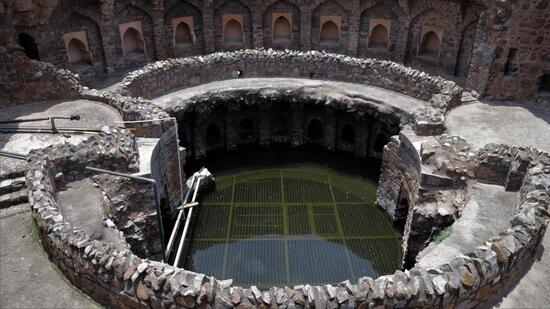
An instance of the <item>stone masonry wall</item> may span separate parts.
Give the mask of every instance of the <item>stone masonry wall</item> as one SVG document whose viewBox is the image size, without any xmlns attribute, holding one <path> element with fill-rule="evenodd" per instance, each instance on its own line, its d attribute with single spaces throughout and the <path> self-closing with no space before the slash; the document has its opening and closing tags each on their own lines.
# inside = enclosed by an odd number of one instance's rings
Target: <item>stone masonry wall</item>
<svg viewBox="0 0 550 309">
<path fill-rule="evenodd" d="M 127 142 L 116 143 L 113 136 L 103 135 L 79 146 L 59 145 L 36 151 L 30 154 L 28 176 L 30 204 L 46 249 L 52 259 L 72 282 L 102 304 L 117 308 L 164 307 L 187 307 L 202 306 L 251 308 L 256 307 L 309 307 L 322 308 L 376 306 L 399 307 L 424 307 L 429 308 L 453 305 L 468 308 L 474 307 L 493 297 L 512 280 L 520 267 L 532 257 L 545 232 L 547 224 L 543 216 L 550 204 L 549 192 L 540 189 L 542 184 L 548 184 L 550 176 L 550 165 L 540 159 L 529 170 L 522 192 L 522 199 L 510 228 L 485 243 L 472 252 L 468 252 L 434 269 L 425 270 L 417 268 L 373 279 L 366 277 L 359 279 L 356 285 L 346 280 L 336 286 L 328 285 L 320 286 L 302 285 L 261 291 L 254 286 L 248 289 L 231 286 L 231 280 L 220 281 L 212 277 L 187 271 L 158 262 L 138 258 L 126 248 L 118 249 L 100 240 L 91 240 L 81 231 L 66 222 L 60 212 L 55 197 L 55 173 L 62 170 L 65 175 L 81 176 L 83 166 L 97 161 L 101 166 L 123 169 L 137 166 L 132 144 Z M 129 141 L 123 134 L 122 140 Z"/>
</svg>

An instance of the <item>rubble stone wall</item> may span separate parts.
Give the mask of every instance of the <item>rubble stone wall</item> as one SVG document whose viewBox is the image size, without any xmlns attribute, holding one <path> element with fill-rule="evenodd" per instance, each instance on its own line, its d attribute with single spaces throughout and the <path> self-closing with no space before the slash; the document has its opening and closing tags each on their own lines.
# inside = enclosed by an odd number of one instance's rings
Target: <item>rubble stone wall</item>
<svg viewBox="0 0 550 309">
<path fill-rule="evenodd" d="M 116 169 L 132 169 L 136 166 L 136 156 L 133 144 L 123 133 L 119 142 L 110 135 L 102 135 L 78 146 L 58 145 L 32 152 L 29 157 L 29 169 L 27 173 L 30 202 L 45 248 L 52 259 L 72 282 L 102 304 L 117 308 L 164 307 L 191 307 L 199 305 L 208 305 L 216 307 L 314 306 L 320 308 L 373 306 L 406 307 L 424 307 L 428 308 L 452 305 L 468 308 L 474 307 L 492 298 L 510 282 L 523 264 L 531 259 L 546 230 L 547 223 L 542 214 L 550 205 L 549 191 L 550 165 L 547 159 L 536 159 L 529 169 L 522 190 L 522 199 L 511 225 L 498 236 L 487 241 L 472 252 L 468 252 L 434 269 L 425 270 L 418 268 L 376 278 L 361 277 L 356 284 L 345 281 L 336 286 L 328 285 L 320 286 L 302 285 L 261 291 L 255 287 L 243 288 L 231 286 L 231 280 L 220 281 L 215 278 L 173 267 L 163 263 L 138 258 L 127 248 L 117 248 L 100 240 L 92 240 L 80 230 L 66 222 L 59 210 L 55 195 L 55 175 L 61 170 L 66 177 L 82 177 L 82 167 L 89 164 Z M 546 184 L 546 190 L 541 190 L 542 184 Z"/>
</svg>

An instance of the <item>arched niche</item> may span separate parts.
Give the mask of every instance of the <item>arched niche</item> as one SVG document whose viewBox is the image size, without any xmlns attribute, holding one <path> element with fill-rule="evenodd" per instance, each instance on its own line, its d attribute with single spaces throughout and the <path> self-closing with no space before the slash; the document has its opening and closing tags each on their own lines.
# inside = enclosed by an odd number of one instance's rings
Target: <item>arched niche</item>
<svg viewBox="0 0 550 309">
<path fill-rule="evenodd" d="M 209 147 L 218 146 L 222 141 L 222 137 L 220 128 L 217 124 L 213 123 L 207 127 L 206 138 L 206 142 Z"/>
<path fill-rule="evenodd" d="M 287 136 L 289 133 L 289 128 L 288 121 L 286 117 L 280 114 L 273 119 L 272 126 L 272 128 L 274 135 L 279 137 L 283 136 Z"/>
<path fill-rule="evenodd" d="M 145 47 L 143 39 L 141 34 L 136 28 L 132 27 L 128 27 L 124 32 L 122 36 L 122 46 L 124 55 L 141 54 L 145 54 Z"/>
<path fill-rule="evenodd" d="M 66 46 L 68 59 L 70 64 L 83 64 L 92 65 L 92 62 L 89 50 L 84 42 L 77 38 L 72 38 Z"/>
<path fill-rule="evenodd" d="M 423 57 L 436 59 L 439 57 L 441 45 L 441 40 L 440 35 L 438 35 L 436 30 L 427 30 L 422 36 L 419 46 L 418 51 L 418 55 Z"/>
<path fill-rule="evenodd" d="M 323 138 L 324 138 L 324 132 L 323 127 L 321 123 L 318 119 L 314 118 L 309 123 L 307 133 L 307 138 L 312 142 L 322 142 Z"/>
<path fill-rule="evenodd" d="M 194 46 L 194 38 L 192 28 L 187 22 L 183 21 L 182 21 L 178 23 L 177 24 L 174 29 L 174 43 L 175 47 L 180 48 L 188 48 Z"/>
<path fill-rule="evenodd" d="M 382 49 L 386 49 L 388 47 L 389 39 L 389 32 L 387 27 L 383 24 L 376 24 L 372 29 L 369 36 L 368 43 L 368 48 Z"/>
<path fill-rule="evenodd" d="M 272 39 L 274 43 L 290 43 L 291 39 L 291 23 L 287 17 L 283 16 L 279 16 L 274 20 L 273 25 L 273 37 Z"/>
<path fill-rule="evenodd" d="M 339 28 L 336 22 L 332 20 L 328 20 L 323 23 L 322 24 L 320 30 L 320 42 L 321 44 L 330 45 L 335 45 L 339 44 L 340 37 L 340 33 Z"/>
<path fill-rule="evenodd" d="M 378 134 L 374 143 L 373 150 L 378 153 L 382 153 L 385 145 L 389 142 L 389 139 L 387 135 L 382 133 L 380 134 Z"/>
<path fill-rule="evenodd" d="M 242 16 L 239 18 L 228 18 L 224 25 L 223 31 L 224 41 L 224 45 L 229 46 L 242 45 L 244 42 L 244 35 L 242 21 Z M 223 16 L 226 17 L 228 16 Z"/>
<path fill-rule="evenodd" d="M 355 130 L 352 124 L 345 124 L 342 128 L 341 135 L 341 139 L 344 143 L 353 144 L 354 144 L 356 139 L 355 136 Z"/>
<path fill-rule="evenodd" d="M 550 95 L 550 72 L 549 72 L 542 74 L 542 75 L 539 80 L 539 93 L 546 95 Z"/>
<path fill-rule="evenodd" d="M 239 138 L 242 140 L 250 140 L 256 138 L 254 121 L 249 118 L 245 118 L 241 120 L 239 127 Z"/>
<path fill-rule="evenodd" d="M 26 33 L 20 33 L 18 36 L 18 41 L 20 46 L 23 47 L 25 53 L 28 58 L 36 60 L 40 60 L 37 44 L 32 36 Z"/>
</svg>

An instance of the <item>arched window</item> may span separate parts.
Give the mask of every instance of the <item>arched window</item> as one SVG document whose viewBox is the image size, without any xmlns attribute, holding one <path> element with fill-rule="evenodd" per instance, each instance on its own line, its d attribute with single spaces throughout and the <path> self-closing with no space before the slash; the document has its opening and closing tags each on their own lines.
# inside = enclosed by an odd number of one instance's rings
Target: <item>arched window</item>
<svg viewBox="0 0 550 309">
<path fill-rule="evenodd" d="M 543 74 L 540 78 L 540 82 L 539 91 L 543 93 L 550 93 L 550 74 Z"/>
<path fill-rule="evenodd" d="M 386 48 L 388 44 L 388 31 L 384 25 L 378 24 L 380 25 L 375 26 L 372 31 L 369 38 L 369 43 L 368 47 L 371 48 Z"/>
<path fill-rule="evenodd" d="M 26 33 L 20 33 L 18 37 L 19 45 L 24 48 L 25 53 L 28 58 L 36 60 L 40 60 L 39 55 L 38 49 L 34 39 L 32 36 Z"/>
<path fill-rule="evenodd" d="M 286 43 L 290 42 L 291 38 L 291 30 L 290 23 L 285 17 L 281 16 L 275 20 L 273 28 L 273 41 L 277 43 Z"/>
<path fill-rule="evenodd" d="M 180 22 L 176 27 L 175 32 L 175 41 L 176 47 L 184 48 L 193 46 L 193 38 L 190 27 L 189 27 L 187 23 L 183 22 Z"/>
<path fill-rule="evenodd" d="M 88 50 L 83 42 L 75 38 L 72 38 L 67 46 L 67 51 L 69 63 L 73 64 L 76 63 L 87 64 L 91 65 L 92 63 L 90 56 L 89 50 Z"/>
<path fill-rule="evenodd" d="M 320 43 L 331 44 L 338 44 L 339 40 L 339 30 L 337 25 L 332 21 L 327 21 L 322 25 L 320 35 Z"/>
<path fill-rule="evenodd" d="M 255 138 L 254 122 L 249 118 L 246 118 L 241 121 L 239 129 L 239 138 L 243 140 L 251 139 Z"/>
<path fill-rule="evenodd" d="M 224 30 L 224 43 L 230 45 L 238 45 L 243 43 L 244 39 L 243 31 L 242 26 L 237 20 L 233 19 L 232 19 L 226 23 Z"/>
<path fill-rule="evenodd" d="M 353 144 L 355 143 L 355 133 L 354 128 L 351 124 L 347 124 L 343 126 L 341 136 L 342 141 L 346 143 Z"/>
<path fill-rule="evenodd" d="M 208 147 L 209 146 L 215 146 L 219 144 L 222 140 L 220 129 L 218 125 L 216 124 L 210 124 L 207 128 L 207 134 L 206 139 Z"/>
<path fill-rule="evenodd" d="M 288 127 L 288 123 L 287 119 L 283 116 L 282 115 L 278 115 L 273 121 L 273 131 L 274 135 L 279 136 L 284 136 L 288 135 L 289 132 Z"/>
<path fill-rule="evenodd" d="M 419 54 L 423 56 L 431 57 L 436 58 L 438 57 L 440 48 L 440 40 L 437 34 L 433 31 L 428 31 L 430 32 L 426 33 L 422 39 L 419 50 Z"/>
<path fill-rule="evenodd" d="M 139 53 L 143 54 L 144 52 L 144 42 L 142 38 L 140 33 L 134 28 L 128 28 L 124 34 L 123 37 L 123 41 L 122 43 L 124 52 L 127 53 Z"/>
<path fill-rule="evenodd" d="M 318 141 L 322 140 L 324 136 L 323 129 L 321 122 L 317 119 L 312 119 L 309 124 L 308 128 L 307 137 L 312 141 Z"/>
<path fill-rule="evenodd" d="M 384 146 L 389 142 L 389 140 L 387 136 L 383 134 L 379 134 L 376 139 L 375 142 L 374 146 L 374 150 L 379 153 L 383 151 Z"/>
</svg>

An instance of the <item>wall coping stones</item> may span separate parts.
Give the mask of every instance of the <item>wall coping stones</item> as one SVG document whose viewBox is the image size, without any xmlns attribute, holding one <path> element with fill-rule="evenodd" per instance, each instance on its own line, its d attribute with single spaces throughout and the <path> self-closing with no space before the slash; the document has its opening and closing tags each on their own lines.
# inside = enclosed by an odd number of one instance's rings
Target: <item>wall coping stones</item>
<svg viewBox="0 0 550 309">
<path fill-rule="evenodd" d="M 208 305 L 222 308 L 275 306 L 290 307 L 301 306 L 321 308 L 333 308 L 342 306 L 436 307 L 444 305 L 458 305 L 470 308 L 489 299 L 514 276 L 518 267 L 533 255 L 544 234 L 548 223 L 544 216 L 550 206 L 550 162 L 547 158 L 535 158 L 529 168 L 522 186 L 521 202 L 509 228 L 476 249 L 445 263 L 434 269 L 415 268 L 376 278 L 361 278 L 354 284 L 346 280 L 336 286 L 326 285 L 322 286 L 300 285 L 293 287 L 275 287 L 267 291 L 261 291 L 254 286 L 248 289 L 232 286 L 232 280 L 221 281 L 209 276 L 188 271 L 159 262 L 140 259 L 127 249 L 118 250 L 111 244 L 98 240 L 90 240 L 89 236 L 64 220 L 57 203 L 55 180 L 60 171 L 69 182 L 72 178 L 87 177 L 82 168 L 88 164 L 116 170 L 134 169 L 138 166 L 134 138 L 125 129 L 106 129 L 103 133 L 91 137 L 77 146 L 67 144 L 55 145 L 29 153 L 29 167 L 26 175 L 29 192 L 29 202 L 45 248 L 54 261 L 71 281 L 99 302 L 112 307 L 133 307 L 150 306 L 154 308 Z"/>
</svg>

